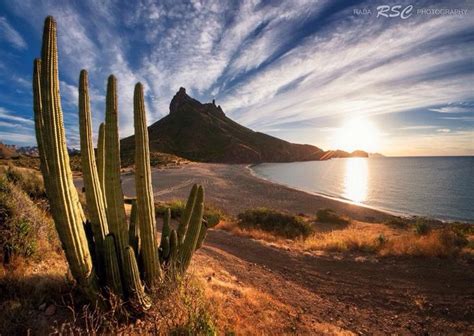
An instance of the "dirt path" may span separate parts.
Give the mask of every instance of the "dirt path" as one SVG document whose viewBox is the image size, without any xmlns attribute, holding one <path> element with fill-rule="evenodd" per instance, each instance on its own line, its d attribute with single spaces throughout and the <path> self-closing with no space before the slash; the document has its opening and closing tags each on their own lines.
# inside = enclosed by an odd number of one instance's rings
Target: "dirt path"
<svg viewBox="0 0 474 336">
<path fill-rule="evenodd" d="M 268 295 L 277 302 L 288 305 L 290 313 L 286 322 L 275 333 L 288 333 L 305 334 L 309 332 L 341 334 L 345 332 L 359 334 L 408 334 L 423 335 L 474 334 L 474 264 L 472 260 L 425 259 L 409 258 L 380 258 L 320 256 L 305 254 L 274 248 L 249 239 L 235 236 L 223 231 L 216 230 L 209 233 L 205 246 L 197 255 L 196 262 L 198 267 L 208 267 L 218 273 L 222 269 L 231 275 L 240 286 L 253 288 L 258 292 Z M 256 316 L 269 313 L 276 307 L 268 307 L 269 312 L 255 311 Z"/>
</svg>

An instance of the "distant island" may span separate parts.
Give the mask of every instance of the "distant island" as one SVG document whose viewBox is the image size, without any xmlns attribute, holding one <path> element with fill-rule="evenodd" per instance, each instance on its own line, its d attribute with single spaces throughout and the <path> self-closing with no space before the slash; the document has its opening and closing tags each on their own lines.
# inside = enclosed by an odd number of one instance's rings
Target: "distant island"
<svg viewBox="0 0 474 336">
<path fill-rule="evenodd" d="M 359 157 L 369 157 L 368 153 L 360 150 L 349 153 L 341 150 L 325 151 L 315 146 L 306 144 L 296 144 L 259 132 L 254 131 L 237 123 L 225 115 L 220 105 L 216 105 L 214 101 L 210 103 L 202 103 L 186 94 L 185 88 L 180 88 L 170 103 L 170 113 L 149 127 L 150 151 L 172 154 L 194 161 L 203 162 L 239 163 L 280 162 L 323 160 L 334 158 Z M 134 135 L 121 140 L 121 149 L 123 161 L 133 157 L 134 143 Z"/>
</svg>

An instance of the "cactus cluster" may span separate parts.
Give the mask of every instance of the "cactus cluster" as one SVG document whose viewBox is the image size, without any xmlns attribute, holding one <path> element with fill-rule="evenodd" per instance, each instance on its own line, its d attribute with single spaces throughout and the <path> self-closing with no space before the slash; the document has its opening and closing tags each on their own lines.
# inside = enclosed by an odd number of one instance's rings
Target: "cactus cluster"
<svg viewBox="0 0 474 336">
<path fill-rule="evenodd" d="M 171 228 L 170 212 L 164 219 L 161 242 L 157 245 L 155 212 L 151 176 L 149 143 L 142 83 L 136 84 L 134 95 L 135 163 L 136 200 L 132 201 L 131 221 L 127 221 L 120 177 L 120 147 L 118 129 L 117 82 L 113 74 L 108 78 L 106 100 L 106 120 L 100 126 L 96 153 L 93 144 L 87 70 L 81 70 L 79 81 L 79 124 L 82 168 L 87 207 L 87 219 L 79 201 L 78 193 L 74 185 L 66 145 L 59 89 L 56 29 L 56 23 L 52 17 L 46 17 L 42 45 L 41 58 L 34 61 L 33 87 L 35 126 L 42 173 L 54 221 L 73 276 L 86 293 L 93 299 L 109 291 L 133 302 L 143 310 L 149 309 L 152 303 L 147 293 L 169 272 L 174 277 L 185 272 L 196 249 L 200 247 L 206 234 L 207 226 L 203 220 L 204 202 L 204 189 L 198 185 L 193 186 L 184 212 L 176 230 Z"/>
</svg>

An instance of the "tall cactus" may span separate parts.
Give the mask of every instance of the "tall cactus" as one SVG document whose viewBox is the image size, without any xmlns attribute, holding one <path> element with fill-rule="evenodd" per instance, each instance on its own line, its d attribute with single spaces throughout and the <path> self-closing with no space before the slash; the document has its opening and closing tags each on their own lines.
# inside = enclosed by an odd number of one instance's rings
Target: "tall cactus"
<svg viewBox="0 0 474 336">
<path fill-rule="evenodd" d="M 107 173 L 107 177 L 104 182 L 107 218 L 110 232 L 114 234 L 119 252 L 119 260 L 123 261 L 123 253 L 124 249 L 128 244 L 128 231 L 125 212 L 123 191 L 121 186 L 119 136 L 118 135 L 118 108 L 116 90 L 116 78 L 111 74 L 108 79 L 106 99 L 105 143 L 107 155 L 105 159 L 105 170 Z"/>
<path fill-rule="evenodd" d="M 126 220 L 120 170 L 120 153 L 118 129 L 118 114 L 115 77 L 111 75 L 108 80 L 106 102 L 106 122 L 100 126 L 96 161 L 92 141 L 92 130 L 87 71 L 81 70 L 79 84 L 79 115 L 82 170 L 89 218 L 85 217 L 72 177 L 66 144 L 59 90 L 56 32 L 56 23 L 52 17 L 47 17 L 45 23 L 41 59 L 34 60 L 33 77 L 33 96 L 36 134 L 40 156 L 40 163 L 53 218 L 73 276 L 91 298 L 96 298 L 100 290 L 106 287 L 125 299 L 130 299 L 143 310 L 150 308 L 151 302 L 146 290 L 163 278 L 162 265 L 167 270 L 184 272 L 189 265 L 192 255 L 204 238 L 207 227 L 202 226 L 204 194 L 202 186 L 193 186 L 184 214 L 177 230 L 170 230 L 170 212 L 168 208 L 163 235 L 165 253 L 159 252 L 155 235 L 156 225 L 150 163 L 149 143 L 143 92 L 143 87 L 139 82 L 134 89 L 135 159 L 136 170 L 135 177 L 137 200 L 133 204 L 130 228 Z M 93 263 L 91 251 L 97 255 L 97 263 Z M 139 269 L 137 261 L 139 255 L 143 270 Z"/>
<path fill-rule="evenodd" d="M 106 204 L 105 199 L 105 193 L 104 195 L 105 188 L 104 184 L 105 178 L 105 123 L 101 123 L 99 127 L 98 139 L 97 150 L 97 166 L 98 176 L 102 191 L 103 191 L 104 203 L 105 204 Z"/>
<path fill-rule="evenodd" d="M 81 159 L 84 185 L 86 192 L 86 198 L 88 209 L 98 253 L 102 256 L 102 252 L 103 241 L 108 233 L 108 228 L 104 200 L 97 170 L 94 150 L 93 146 L 91 117 L 88 87 L 88 75 L 86 70 L 80 71 L 79 90 L 79 119 L 80 137 Z"/>
<path fill-rule="evenodd" d="M 145 281 L 148 286 L 152 286 L 154 281 L 161 276 L 161 269 L 158 262 L 155 227 L 156 227 L 154 200 L 151 177 L 149 146 L 148 131 L 146 121 L 146 115 L 144 102 L 143 87 L 141 83 L 137 83 L 134 92 L 134 116 L 135 138 L 135 176 L 138 216 L 138 220 L 140 224 L 141 251 L 143 258 L 144 275 Z"/>
<path fill-rule="evenodd" d="M 84 227 L 85 217 L 79 202 L 77 191 L 73 182 L 65 139 L 63 118 L 59 90 L 56 32 L 56 23 L 50 15 L 45 21 L 42 45 L 41 60 L 41 69 L 39 69 L 39 61 L 35 62 L 35 74 L 34 79 L 40 78 L 40 82 L 36 82 L 33 87 L 35 100 L 35 117 L 39 150 L 42 161 L 41 167 L 54 221 L 72 273 L 82 287 L 89 293 L 95 293 L 96 281 Z M 37 100 L 41 96 L 41 105 Z"/>
</svg>

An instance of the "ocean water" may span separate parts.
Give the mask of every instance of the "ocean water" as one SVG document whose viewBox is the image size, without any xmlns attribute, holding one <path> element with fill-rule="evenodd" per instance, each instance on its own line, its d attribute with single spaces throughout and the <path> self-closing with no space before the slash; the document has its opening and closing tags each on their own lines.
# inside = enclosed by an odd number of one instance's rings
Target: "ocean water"
<svg viewBox="0 0 474 336">
<path fill-rule="evenodd" d="M 385 158 L 358 158 L 336 159 L 325 161 L 318 161 L 283 163 L 266 163 L 253 166 L 252 169 L 256 175 L 265 179 L 297 189 L 356 203 L 378 209 L 404 215 L 418 215 L 447 220 L 458 220 L 474 222 L 474 157 L 390 157 Z"/>
</svg>

